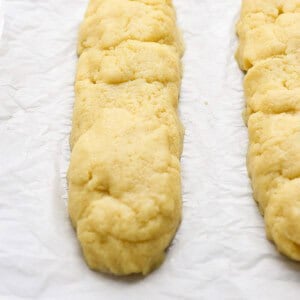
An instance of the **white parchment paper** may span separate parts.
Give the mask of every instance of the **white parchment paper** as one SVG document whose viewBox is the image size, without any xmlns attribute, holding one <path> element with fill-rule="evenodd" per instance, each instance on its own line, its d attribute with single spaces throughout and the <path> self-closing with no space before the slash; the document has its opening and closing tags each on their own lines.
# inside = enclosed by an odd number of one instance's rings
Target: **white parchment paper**
<svg viewBox="0 0 300 300">
<path fill-rule="evenodd" d="M 67 216 L 65 178 L 69 156 L 68 140 L 71 124 L 72 105 L 74 101 L 73 82 L 75 71 L 77 30 L 87 4 L 87 0 L 4 0 L 0 9 L 0 259 L 0 300 L 25 299 L 89 300 L 100 299 L 206 299 L 210 300 L 237 299 L 300 299 L 300 266 L 281 257 L 265 238 L 263 221 L 252 198 L 245 166 L 245 157 L 247 145 L 247 134 L 241 115 L 244 104 L 242 85 L 243 74 L 239 71 L 233 56 L 236 46 L 234 27 L 240 8 L 240 0 L 175 0 L 180 25 L 184 33 L 186 48 L 184 60 L 185 69 L 181 97 L 181 116 L 186 128 L 185 148 L 182 160 L 183 181 L 184 218 L 180 229 L 162 267 L 146 278 L 132 278 L 120 279 L 95 273 L 89 270 L 82 259 L 80 250 Z"/>
</svg>

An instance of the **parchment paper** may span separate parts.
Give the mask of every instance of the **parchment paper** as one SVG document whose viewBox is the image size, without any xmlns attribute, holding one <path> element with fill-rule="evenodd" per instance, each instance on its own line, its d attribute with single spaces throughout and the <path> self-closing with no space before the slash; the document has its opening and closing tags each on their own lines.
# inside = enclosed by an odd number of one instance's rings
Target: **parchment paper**
<svg viewBox="0 0 300 300">
<path fill-rule="evenodd" d="M 161 268 L 145 278 L 136 277 L 123 279 L 106 276 L 90 271 L 84 263 L 75 235 L 68 218 L 66 207 L 66 173 L 69 157 L 68 139 L 71 125 L 71 116 L 74 99 L 73 84 L 77 59 L 76 52 L 77 30 L 87 4 L 87 0 L 4 0 L 0 15 L 0 255 L 0 299 L 55 299 L 59 300 L 130 299 L 206 299 L 210 300 L 237 299 L 300 299 L 300 266 L 279 255 L 271 243 L 266 240 L 263 221 L 253 200 L 245 166 L 245 158 L 247 146 L 247 132 L 241 116 L 244 105 L 242 86 L 243 74 L 239 70 L 233 56 L 237 43 L 234 31 L 234 25 L 239 14 L 240 0 L 174 0 L 178 14 L 179 23 L 184 33 L 186 48 L 180 110 L 183 122 L 186 128 L 185 147 L 182 161 L 184 213 L 183 222 L 164 263 Z"/>
</svg>

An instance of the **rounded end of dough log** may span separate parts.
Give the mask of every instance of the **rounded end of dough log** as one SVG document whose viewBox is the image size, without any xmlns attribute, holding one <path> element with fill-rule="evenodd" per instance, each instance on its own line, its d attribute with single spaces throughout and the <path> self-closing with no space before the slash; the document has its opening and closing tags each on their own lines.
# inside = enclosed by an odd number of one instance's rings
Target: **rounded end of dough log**
<svg viewBox="0 0 300 300">
<path fill-rule="evenodd" d="M 119 237 L 114 237 L 112 234 L 104 235 L 99 234 L 95 228 L 99 222 L 95 219 L 89 218 L 78 222 L 77 233 L 83 252 L 86 261 L 90 268 L 94 270 L 117 275 L 141 274 L 146 275 L 160 265 L 163 261 L 165 256 L 165 252 L 175 232 L 165 234 L 155 239 L 147 241 L 134 242 L 120 239 Z M 118 212 L 111 211 L 108 213 L 113 214 Z M 111 217 L 114 218 L 114 215 L 110 215 Z"/>
<path fill-rule="evenodd" d="M 80 137 L 73 148 L 68 176 L 69 182 L 69 212 L 85 257 L 88 264 L 92 269 L 117 275 L 126 275 L 138 273 L 147 274 L 160 264 L 164 260 L 165 251 L 169 245 L 178 227 L 181 217 L 181 205 L 180 170 L 179 159 L 172 154 L 167 129 L 156 117 L 146 117 L 135 115 L 124 109 L 103 109 L 101 115 L 94 125 L 84 134 Z"/>
<path fill-rule="evenodd" d="M 299 224 L 300 216 L 300 179 L 294 179 L 283 185 L 269 203 L 265 213 L 266 229 L 268 238 L 275 243 L 279 251 L 293 260 L 300 261 L 300 222 Z"/>
</svg>

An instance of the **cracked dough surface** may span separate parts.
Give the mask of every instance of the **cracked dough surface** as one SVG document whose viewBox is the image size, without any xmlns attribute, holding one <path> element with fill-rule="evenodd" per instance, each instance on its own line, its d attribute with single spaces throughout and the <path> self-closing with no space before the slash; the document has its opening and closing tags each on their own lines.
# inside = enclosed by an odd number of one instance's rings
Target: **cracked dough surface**
<svg viewBox="0 0 300 300">
<path fill-rule="evenodd" d="M 262 1 L 244 0 L 240 19 L 237 26 L 240 44 L 237 54 L 237 59 L 242 69 L 248 71 L 245 78 L 244 85 L 246 100 L 246 106 L 245 117 L 249 131 L 248 169 L 252 182 L 254 197 L 258 203 L 261 211 L 265 218 L 267 237 L 274 242 L 280 252 L 295 260 L 300 260 L 300 50 L 300 36 L 299 32 L 300 20 L 300 1 L 291 0 L 287 1 Z"/>
<path fill-rule="evenodd" d="M 85 18 L 81 26 L 79 40 L 79 60 L 75 86 L 76 98 L 74 109 L 72 133 L 70 141 L 72 149 L 71 160 L 68 174 L 69 188 L 69 212 L 88 265 L 93 269 L 119 275 L 138 273 L 147 274 L 163 261 L 166 249 L 169 245 L 178 227 L 181 217 L 181 199 L 180 160 L 184 133 L 177 111 L 181 77 L 181 65 L 180 60 L 183 48 L 179 37 L 174 10 L 171 1 L 161 0 L 91 0 Z"/>
<path fill-rule="evenodd" d="M 258 62 L 264 59 L 277 55 L 281 55 L 296 52 L 300 46 L 300 34 L 299 30 L 300 22 L 300 1 L 278 0 L 257 1 L 255 0 L 244 0 L 240 20 L 237 25 L 237 31 L 240 39 L 240 43 L 237 54 L 237 58 L 241 68 L 244 70 L 248 70 Z"/>
<path fill-rule="evenodd" d="M 143 1 L 121 0 L 93 0 L 90 3 L 85 19 L 80 28 L 78 50 L 80 55 L 84 49 L 95 47 L 103 49 L 109 49 L 118 46 L 121 42 L 129 40 L 134 40 L 146 42 L 155 42 L 174 46 L 181 55 L 183 51 L 183 47 L 181 41 L 181 37 L 176 25 L 175 12 L 169 0 L 167 4 L 165 1 Z"/>
</svg>

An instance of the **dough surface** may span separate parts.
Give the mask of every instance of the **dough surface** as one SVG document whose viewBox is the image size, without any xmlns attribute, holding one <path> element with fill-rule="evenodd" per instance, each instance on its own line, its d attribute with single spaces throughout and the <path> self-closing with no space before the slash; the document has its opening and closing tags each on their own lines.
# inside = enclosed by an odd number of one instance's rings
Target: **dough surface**
<svg viewBox="0 0 300 300">
<path fill-rule="evenodd" d="M 280 252 L 295 260 L 300 260 L 300 50 L 300 1 L 284 0 L 270 1 L 244 0 L 240 19 L 237 26 L 240 44 L 237 54 L 237 59 L 242 69 L 248 71 L 245 78 L 244 85 L 246 101 L 245 117 L 249 131 L 248 171 L 252 181 L 254 196 L 265 219 L 266 229 L 268 238 L 274 242 Z"/>
<path fill-rule="evenodd" d="M 81 26 L 78 45 L 79 59 L 75 87 L 76 98 L 73 117 L 73 124 L 70 142 L 72 150 L 70 166 L 68 171 L 69 193 L 69 212 L 88 265 L 94 270 L 121 275 L 137 273 L 147 274 L 162 263 L 167 248 L 170 244 L 181 220 L 181 193 L 180 158 L 182 151 L 184 130 L 179 119 L 177 110 L 181 79 L 181 59 L 183 49 L 176 25 L 175 13 L 171 1 L 165 0 L 91 0 L 84 21 Z"/>
<path fill-rule="evenodd" d="M 264 1 L 258 0 L 244 0 L 241 16 L 240 20 L 237 25 L 237 31 L 240 38 L 240 43 L 237 54 L 237 59 L 242 69 L 247 71 L 258 62 L 269 57 L 297 52 L 300 46 L 300 1 L 278 0 L 268 0 Z"/>
<path fill-rule="evenodd" d="M 118 46 L 121 42 L 129 40 L 135 40 L 145 42 L 156 42 L 162 44 L 171 45 L 175 47 L 181 55 L 183 52 L 183 48 L 179 31 L 176 24 L 175 12 L 170 1 L 146 1 L 118 0 L 91 0 L 84 22 L 80 28 L 78 49 L 79 55 L 85 49 L 94 47 L 98 49 L 110 49 Z"/>
</svg>

